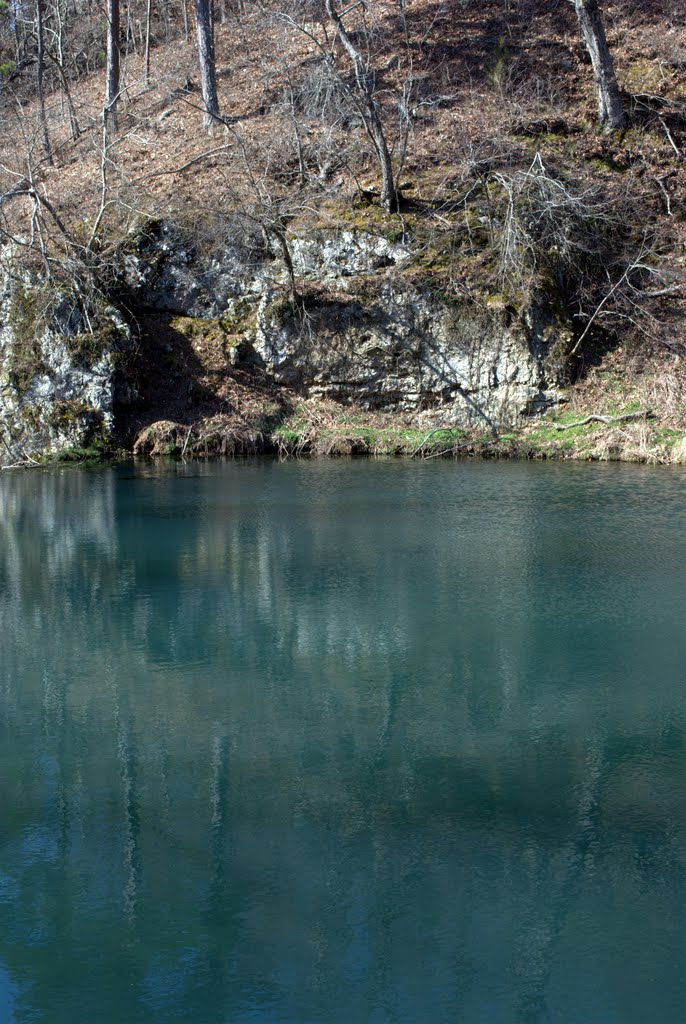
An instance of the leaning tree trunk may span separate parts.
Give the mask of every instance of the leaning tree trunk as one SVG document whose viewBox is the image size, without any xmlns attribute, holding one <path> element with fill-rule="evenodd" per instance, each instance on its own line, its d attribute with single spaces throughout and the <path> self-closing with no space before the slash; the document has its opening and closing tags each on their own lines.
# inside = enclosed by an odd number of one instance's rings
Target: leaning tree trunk
<svg viewBox="0 0 686 1024">
<path fill-rule="evenodd" d="M 625 115 L 606 38 L 601 12 L 598 5 L 598 0 L 575 0 L 575 6 L 583 41 L 590 57 L 595 80 L 598 103 L 600 124 L 607 130 L 614 130 L 623 127 L 625 123 Z"/>
<path fill-rule="evenodd" d="M 211 7 L 211 0 L 195 0 L 197 35 L 202 96 L 204 109 L 203 123 L 208 129 L 219 117 L 219 108 L 217 95 L 214 48 L 214 31 Z"/>
<path fill-rule="evenodd" d="M 36 0 L 35 11 L 35 19 L 37 43 L 37 76 L 36 87 L 43 147 L 45 159 L 48 165 L 53 165 L 52 156 L 46 116 L 43 84 L 44 66 L 43 0 Z"/>
<path fill-rule="evenodd" d="M 120 0 L 107 0 L 107 19 L 108 23 L 107 36 L 106 98 L 103 115 L 106 128 L 112 133 L 116 133 L 117 125 L 117 104 L 120 87 L 120 50 L 119 46 L 120 28 Z"/>
<path fill-rule="evenodd" d="M 356 90 L 361 100 L 361 112 L 366 130 L 370 137 L 377 156 L 381 178 L 381 207 L 391 214 L 398 210 L 398 196 L 395 184 L 391 157 L 384 131 L 380 110 L 375 95 L 372 81 L 362 56 L 343 24 L 340 14 L 332 0 L 326 0 L 325 6 L 328 14 L 334 24 L 342 44 L 351 59 L 355 73 Z"/>
</svg>

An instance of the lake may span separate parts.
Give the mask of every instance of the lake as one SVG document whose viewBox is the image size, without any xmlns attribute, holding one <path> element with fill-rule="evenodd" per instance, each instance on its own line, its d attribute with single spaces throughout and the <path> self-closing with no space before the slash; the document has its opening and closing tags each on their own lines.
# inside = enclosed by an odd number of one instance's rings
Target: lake
<svg viewBox="0 0 686 1024">
<path fill-rule="evenodd" d="M 93 471 L 70 469 L 0 474 L 0 1021 L 4 1024 L 183 1022 L 190 1024 L 564 1023 L 681 1024 L 686 1006 L 684 860 L 686 616 L 686 474 L 681 468 L 437 461 L 169 463 Z"/>
</svg>

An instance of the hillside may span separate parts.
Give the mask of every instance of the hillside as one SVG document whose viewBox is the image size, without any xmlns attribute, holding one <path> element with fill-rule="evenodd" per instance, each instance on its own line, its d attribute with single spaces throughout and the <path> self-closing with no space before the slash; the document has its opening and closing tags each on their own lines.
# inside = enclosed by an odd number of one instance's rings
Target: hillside
<svg viewBox="0 0 686 1024">
<path fill-rule="evenodd" d="M 26 288 L 71 295 L 84 325 L 72 331 L 99 340 L 78 343 L 79 359 L 102 343 L 104 310 L 115 307 L 130 333 L 105 424 L 117 443 L 143 451 L 242 451 L 271 446 L 283 451 L 459 451 L 668 461 L 684 459 L 686 420 L 686 13 L 667 0 L 604 5 L 605 24 L 628 123 L 621 132 L 599 129 L 593 79 L 571 4 L 534 0 L 520 4 L 381 0 L 354 8 L 348 18 L 387 137 L 400 199 L 396 214 L 380 209 L 378 162 L 355 97 L 353 67 L 319 5 L 217 3 L 215 43 L 220 121 L 205 129 L 193 23 L 186 32 L 180 4 L 153 5 L 149 84 L 145 84 L 144 3 L 129 5 L 122 38 L 122 79 L 117 132 L 103 136 L 104 42 L 103 19 L 84 4 L 65 27 L 61 63 L 45 61 L 46 120 L 53 165 L 43 151 L 33 43 L 25 43 L 26 63 L 7 61 L 14 40 L 5 21 L 0 94 L 0 240 L 8 280 L 4 315 L 7 355 L 5 399 L 13 408 L 5 444 L 17 457 L 40 453 L 11 424 L 38 416 L 51 388 L 31 361 L 46 330 L 55 338 L 57 301 L 27 302 Z M 397 369 L 405 358 L 428 362 L 407 340 L 420 326 L 434 346 L 456 322 L 472 348 L 461 364 L 441 350 L 457 380 L 442 387 L 425 370 Z M 528 390 L 495 398 L 505 364 Z M 507 339 L 508 352 L 486 355 L 472 380 L 475 337 L 485 350 Z M 592 415 L 637 418 L 557 430 Z M 80 422 L 71 383 L 60 416 Z M 423 313 L 421 324 L 387 298 L 392 293 Z M 46 6 L 46 25 L 54 30 L 59 4 Z M 527 365 L 511 355 L 517 345 L 529 345 Z M 24 333 L 20 374 L 17 369 L 18 320 Z M 347 363 L 330 363 L 345 339 Z M 176 282 L 174 294 L 159 285 L 165 274 Z M 292 355 L 307 337 L 307 360 Z M 480 403 L 481 422 L 465 407 Z"/>
</svg>

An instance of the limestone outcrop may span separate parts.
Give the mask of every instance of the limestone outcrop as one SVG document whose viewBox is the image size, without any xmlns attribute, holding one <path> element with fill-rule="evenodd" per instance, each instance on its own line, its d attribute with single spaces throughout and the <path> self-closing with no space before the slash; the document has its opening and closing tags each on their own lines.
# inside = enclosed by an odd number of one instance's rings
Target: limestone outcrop
<svg viewBox="0 0 686 1024">
<path fill-rule="evenodd" d="M 289 240 L 292 274 L 277 249 L 254 239 L 251 248 L 233 238 L 204 251 L 172 224 L 155 220 L 140 226 L 122 243 L 117 258 L 110 305 L 101 305 L 94 319 L 77 296 L 49 289 L 40 279 L 10 273 L 7 258 L 0 288 L 0 435 L 4 463 L 58 452 L 116 436 L 118 410 L 136 399 L 135 375 L 121 353 L 130 351 L 138 313 L 144 316 L 147 331 L 154 330 L 154 317 L 172 314 L 220 324 L 227 334 L 226 369 L 259 367 L 263 375 L 303 396 L 320 396 L 364 408 L 406 413 L 438 411 L 443 422 L 494 429 L 515 425 L 558 402 L 564 377 L 564 353 L 570 346 L 571 329 L 541 299 L 518 311 L 501 302 L 451 296 L 415 268 L 412 243 L 354 229 L 319 231 Z M 138 375 L 145 370 L 146 336 L 137 337 Z"/>
<path fill-rule="evenodd" d="M 38 278 L 18 274 L 16 265 L 6 262 L 0 281 L 0 465 L 9 465 L 32 461 L 71 450 L 109 444 L 113 438 L 115 402 L 118 388 L 123 387 L 118 377 L 118 354 L 130 345 L 131 335 L 129 326 L 115 306 L 106 306 L 89 314 L 76 296 L 55 289 Z"/>
</svg>

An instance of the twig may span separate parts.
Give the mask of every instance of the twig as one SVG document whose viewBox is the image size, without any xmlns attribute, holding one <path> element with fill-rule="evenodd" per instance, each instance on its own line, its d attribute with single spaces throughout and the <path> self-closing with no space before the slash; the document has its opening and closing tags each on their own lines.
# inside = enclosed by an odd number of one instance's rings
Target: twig
<svg viewBox="0 0 686 1024">
<path fill-rule="evenodd" d="M 185 452 L 189 442 L 192 432 L 192 427 L 190 427 L 182 449 L 181 456 L 182 460 L 184 458 Z"/>
<path fill-rule="evenodd" d="M 654 180 L 662 192 L 665 199 L 667 215 L 671 217 L 672 215 L 671 203 L 669 193 L 664 182 L 677 174 L 677 170 L 672 170 L 667 173 L 657 177 Z"/>
<path fill-rule="evenodd" d="M 643 92 L 641 93 L 635 93 L 633 97 L 635 99 L 647 99 L 654 102 L 661 107 L 667 107 L 678 112 L 686 112 L 686 105 L 682 104 L 678 102 L 652 93 Z"/>
<path fill-rule="evenodd" d="M 663 118 L 658 116 L 659 121 L 662 126 L 669 141 L 676 154 L 678 159 L 683 159 L 683 155 L 677 146 Z"/>
<path fill-rule="evenodd" d="M 628 277 L 629 273 L 635 268 L 635 263 L 631 267 L 627 267 L 619 279 L 610 289 L 603 298 L 589 319 L 583 331 L 570 351 L 569 356 L 575 355 L 598 315 L 608 301 L 615 292 Z"/>
</svg>

